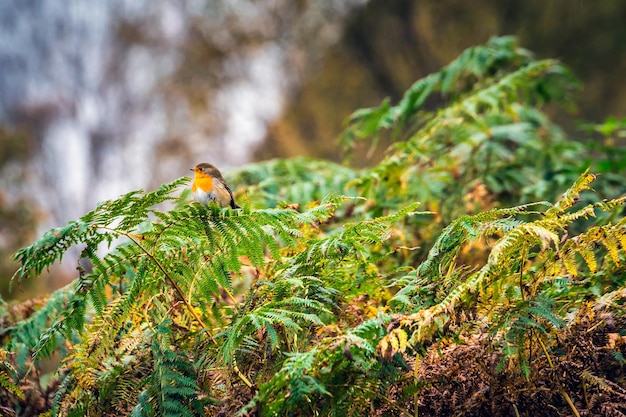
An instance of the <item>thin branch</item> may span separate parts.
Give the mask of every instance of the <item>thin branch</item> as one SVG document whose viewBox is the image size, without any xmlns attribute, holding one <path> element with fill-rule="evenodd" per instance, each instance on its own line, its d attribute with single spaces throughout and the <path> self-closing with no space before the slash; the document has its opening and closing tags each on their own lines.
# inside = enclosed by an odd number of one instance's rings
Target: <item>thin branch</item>
<svg viewBox="0 0 626 417">
<path fill-rule="evenodd" d="M 169 283 L 174 289 L 183 303 L 185 304 L 188 310 L 201 327 L 206 330 L 211 340 L 215 343 L 212 333 L 208 329 L 206 325 L 199 316 L 192 305 L 186 299 L 182 290 L 158 259 L 144 247 L 140 243 L 134 234 L 127 232 L 102 226 L 102 228 L 115 232 L 128 238 L 149 257 L 162 272 Z"/>
</svg>

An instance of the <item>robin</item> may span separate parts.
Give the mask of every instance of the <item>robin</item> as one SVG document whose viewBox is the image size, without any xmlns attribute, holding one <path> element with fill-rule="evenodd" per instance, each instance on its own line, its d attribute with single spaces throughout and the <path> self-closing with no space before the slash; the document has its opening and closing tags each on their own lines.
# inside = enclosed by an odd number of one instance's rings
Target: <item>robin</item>
<svg viewBox="0 0 626 417">
<path fill-rule="evenodd" d="M 207 163 L 200 163 L 193 168 L 194 173 L 194 177 L 192 185 L 192 194 L 195 200 L 199 203 L 206 206 L 211 201 L 215 202 L 221 207 L 229 206 L 233 209 L 241 208 L 236 203 L 233 197 L 232 191 L 226 183 L 219 170 L 214 165 Z"/>
</svg>

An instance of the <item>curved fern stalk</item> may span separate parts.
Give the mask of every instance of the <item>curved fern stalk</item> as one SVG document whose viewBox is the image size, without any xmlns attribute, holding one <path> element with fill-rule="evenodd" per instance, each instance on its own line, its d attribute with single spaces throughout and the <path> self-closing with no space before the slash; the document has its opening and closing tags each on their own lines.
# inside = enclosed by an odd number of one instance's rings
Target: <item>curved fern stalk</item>
<svg viewBox="0 0 626 417">
<path fill-rule="evenodd" d="M 132 291 L 125 293 L 120 300 L 128 298 L 127 302 L 116 304 L 121 307 L 117 315 L 120 320 L 132 309 L 137 307 L 133 304 L 139 295 L 155 289 L 154 285 L 158 282 L 153 279 L 148 282 L 141 280 L 142 275 L 150 271 L 153 277 L 163 276 L 177 293 L 179 300 L 185 304 L 189 312 L 201 327 L 206 327 L 198 314 L 185 297 L 180 287 L 158 257 L 143 245 L 142 241 L 147 239 L 145 234 L 141 236 L 141 240 L 133 233 L 106 226 L 98 225 L 96 230 L 104 230 L 103 235 L 109 237 L 114 235 L 127 237 L 132 244 L 122 245 L 101 259 L 95 252 L 93 246 L 88 245 L 81 254 L 92 261 L 94 265 L 93 273 L 83 274 L 74 282 L 75 290 L 68 302 L 67 308 L 57 320 L 42 336 L 35 348 L 35 354 L 50 353 L 55 341 L 54 335 L 58 333 L 64 334 L 65 338 L 69 339 L 72 331 L 82 331 L 85 321 L 88 296 L 97 313 L 102 314 L 104 307 L 109 301 L 105 295 L 105 287 L 109 286 L 114 278 L 126 283 Z M 128 282 L 125 278 L 133 265 L 137 265 L 138 279 Z M 139 283 L 146 285 L 138 290 Z M 134 225 L 134 222 L 125 223 Z"/>
<path fill-rule="evenodd" d="M 189 312 L 200 326 L 204 329 L 207 327 L 202 320 L 186 297 L 183 291 L 174 278 L 156 256 L 147 250 L 138 240 L 128 233 L 121 233 L 125 236 L 143 252 L 158 268 L 168 282 L 176 292 L 179 298 L 186 306 Z M 208 331 L 208 335 L 212 338 L 212 334 Z"/>
</svg>

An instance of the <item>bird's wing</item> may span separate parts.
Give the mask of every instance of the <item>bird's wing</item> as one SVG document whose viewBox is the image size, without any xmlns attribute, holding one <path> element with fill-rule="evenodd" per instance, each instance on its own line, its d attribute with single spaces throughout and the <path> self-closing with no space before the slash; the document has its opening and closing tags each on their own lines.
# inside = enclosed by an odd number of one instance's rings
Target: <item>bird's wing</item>
<svg viewBox="0 0 626 417">
<path fill-rule="evenodd" d="M 242 207 L 238 206 L 234 199 L 233 194 L 231 190 L 228 185 L 224 182 L 224 185 L 230 196 L 230 207 L 233 209 L 238 209 Z"/>
</svg>

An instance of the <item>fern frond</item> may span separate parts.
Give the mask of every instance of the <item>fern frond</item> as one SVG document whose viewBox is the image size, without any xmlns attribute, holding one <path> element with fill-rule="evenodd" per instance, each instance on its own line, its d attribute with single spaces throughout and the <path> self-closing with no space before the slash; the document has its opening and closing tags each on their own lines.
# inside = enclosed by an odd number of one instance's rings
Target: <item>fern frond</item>
<svg viewBox="0 0 626 417">
<path fill-rule="evenodd" d="M 17 379 L 17 371 L 13 366 L 8 360 L 9 352 L 4 350 L 5 349 L 0 348 L 0 388 L 7 390 L 10 393 L 23 400 L 25 397 L 24 393 L 20 387 L 13 382 Z"/>
<path fill-rule="evenodd" d="M 59 316 L 67 307 L 68 299 L 73 296 L 73 289 L 71 284 L 51 293 L 45 305 L 37 310 L 27 318 L 16 323 L 12 326 L 3 330 L 3 335 L 11 340 L 7 345 L 10 351 L 16 352 L 22 349 L 30 353 L 34 350 L 43 334 L 46 334 L 51 325 L 54 323 L 53 318 Z M 56 345 L 57 339 L 49 341 Z"/>
<path fill-rule="evenodd" d="M 500 233 L 505 236 L 492 248 L 489 260 L 494 265 L 498 263 L 503 252 L 510 252 L 521 235 L 533 235 L 544 245 L 551 243 L 558 244 L 558 235 L 545 228 L 521 222 L 513 217 L 519 215 L 537 215 L 530 208 L 549 205 L 546 201 L 538 203 L 526 204 L 510 208 L 494 209 L 474 215 L 461 216 L 444 229 L 430 250 L 427 259 L 423 262 L 413 271 L 397 279 L 394 283 L 399 289 L 391 300 L 391 304 L 402 305 L 409 307 L 414 304 L 415 293 L 421 291 L 427 286 L 435 282 L 441 282 L 447 272 L 454 266 L 455 259 L 465 243 Z M 459 286 L 457 292 L 463 287 Z"/>
<path fill-rule="evenodd" d="M 278 415 L 282 410 L 292 408 L 296 403 L 300 407 L 310 402 L 310 399 L 319 395 L 328 396 L 332 395 L 310 372 L 318 352 L 315 348 L 307 352 L 290 354 L 279 372 L 267 383 L 261 386 L 259 391 L 252 401 L 240 411 L 239 415 L 244 415 L 257 406 L 262 407 L 262 413 L 269 415 Z"/>
<path fill-rule="evenodd" d="M 267 383 L 262 384 L 254 397 L 238 414 L 242 415 L 256 408 L 263 415 L 272 415 L 278 412 L 302 411 L 303 404 L 316 404 L 316 409 L 327 411 L 340 409 L 344 404 L 351 404 L 358 398 L 363 397 L 363 392 L 359 389 L 369 385 L 371 378 L 381 367 L 376 358 L 376 346 L 387 332 L 386 328 L 392 318 L 382 315 L 368 320 L 336 337 L 327 337 L 319 340 L 309 351 L 289 354 L 280 368 Z M 333 387 L 332 393 L 328 390 L 328 385 Z M 371 395 L 366 395 L 368 401 L 371 401 Z M 373 394 L 376 399 L 375 388 Z M 362 377 L 367 374 L 371 377 Z"/>
<path fill-rule="evenodd" d="M 581 235 L 562 240 L 559 234 L 583 213 L 587 212 L 587 206 L 571 214 L 556 215 L 556 207 L 565 210 L 572 205 L 578 192 L 587 187 L 593 176 L 584 173 L 561 198 L 561 202 L 548 210 L 537 220 L 516 225 L 505 232 L 501 238 L 493 245 L 486 263 L 482 268 L 448 291 L 446 297 L 435 305 L 419 310 L 404 320 L 405 325 L 416 326 L 411 343 L 424 343 L 437 331 L 444 328 L 464 300 L 473 301 L 487 296 L 494 305 L 491 309 L 497 311 L 504 307 L 494 304 L 496 300 L 506 298 L 521 299 L 522 313 L 503 327 L 514 328 L 519 327 L 521 334 L 525 334 L 527 328 L 535 328 L 545 332 L 545 326 L 537 318 L 557 328 L 563 325 L 563 319 L 554 313 L 552 301 L 541 294 L 540 286 L 556 279 L 552 274 L 560 275 L 562 266 L 570 274 L 575 276 L 581 273 L 581 266 L 575 255 L 580 256 L 591 275 L 598 270 L 597 251 L 599 243 L 611 247 L 605 257 L 619 259 L 620 255 L 617 243 L 626 231 L 622 226 L 612 225 L 591 228 Z M 525 271 L 526 266 L 524 256 L 530 254 L 532 249 L 539 267 Z M 403 288 L 397 301 L 408 304 L 410 292 Z M 410 290 L 416 290 L 414 274 L 409 280 L 405 279 L 398 282 L 409 283 Z M 527 296 L 539 296 L 536 303 L 528 304 Z M 617 202 L 605 202 L 604 206 L 610 211 Z M 522 253 L 521 263 L 513 263 L 510 259 L 518 259 Z M 457 232 L 455 242 L 462 241 L 461 234 Z M 420 266 L 428 266 L 429 259 Z M 552 287 L 546 284 L 546 291 Z M 554 267 L 547 267 L 554 262 Z M 454 250 L 453 246 L 446 251 Z"/>
<path fill-rule="evenodd" d="M 162 185 L 159 190 L 141 195 L 142 190 L 130 192 L 116 199 L 104 202 L 94 210 L 86 214 L 76 221 L 69 222 L 66 226 L 50 230 L 40 239 L 32 245 L 16 252 L 14 257 L 21 265 L 14 275 L 13 279 L 21 280 L 33 276 L 39 275 L 43 270 L 62 258 L 63 254 L 72 246 L 79 243 L 84 243 L 87 247 L 96 248 L 103 242 L 111 243 L 117 235 L 113 233 L 106 232 L 106 228 L 116 224 L 118 229 L 128 232 L 133 231 L 135 227 L 143 222 L 152 211 L 152 207 L 165 201 L 175 199 L 170 194 L 178 187 L 187 182 L 189 178 L 182 178 L 167 184 Z"/>
<path fill-rule="evenodd" d="M 327 161 L 300 157 L 289 159 L 277 159 L 248 165 L 231 176 L 233 182 L 246 187 L 248 197 L 255 208 L 266 207 L 275 207 L 282 202 L 293 205 L 297 204 L 304 207 L 311 201 L 322 201 L 326 196 L 339 193 L 344 194 L 354 193 L 345 186 L 348 182 L 358 176 L 359 171 Z"/>
<path fill-rule="evenodd" d="M 198 396 L 199 388 L 196 381 L 197 377 L 193 368 L 187 357 L 181 355 L 176 352 L 171 340 L 172 332 L 170 328 L 172 324 L 171 319 L 166 319 L 158 325 L 153 336 L 152 351 L 154 359 L 154 364 L 147 388 L 139 397 L 139 403 L 133 410 L 133 415 L 142 416 L 152 415 L 173 416 L 190 416 L 203 415 L 202 402 Z"/>
<path fill-rule="evenodd" d="M 280 328 L 289 333 L 294 333 L 302 330 L 300 323 L 309 323 L 317 326 L 324 324 L 318 315 L 329 312 L 319 301 L 298 297 L 290 297 L 284 300 L 270 301 L 236 318 L 232 324 L 230 329 L 225 332 L 226 337 L 222 347 L 220 356 L 226 365 L 231 365 L 241 345 L 249 335 L 263 328 L 269 332 L 273 346 L 279 341 L 275 335 Z"/>
<path fill-rule="evenodd" d="M 575 183 L 567 190 L 555 204 L 555 205 L 546 212 L 546 216 L 553 216 L 564 212 L 575 204 L 578 200 L 579 196 L 582 191 L 590 189 L 588 185 L 595 180 L 595 175 L 589 173 L 589 167 L 585 172 L 579 176 Z"/>
<path fill-rule="evenodd" d="M 344 147 L 351 146 L 354 140 L 375 135 L 379 131 L 393 127 L 398 122 L 406 123 L 422 106 L 425 101 L 432 93 L 437 92 L 444 94 L 457 94 L 465 90 L 475 82 L 489 77 L 498 70 L 506 70 L 508 66 L 521 65 L 530 61 L 530 54 L 525 50 L 518 47 L 517 42 L 513 37 L 491 38 L 487 44 L 470 48 L 465 51 L 454 61 L 437 73 L 432 74 L 416 82 L 408 89 L 403 98 L 397 106 L 390 106 L 389 101 L 385 100 L 378 108 L 358 110 L 348 118 L 348 128 L 344 133 L 342 140 Z"/>
</svg>

